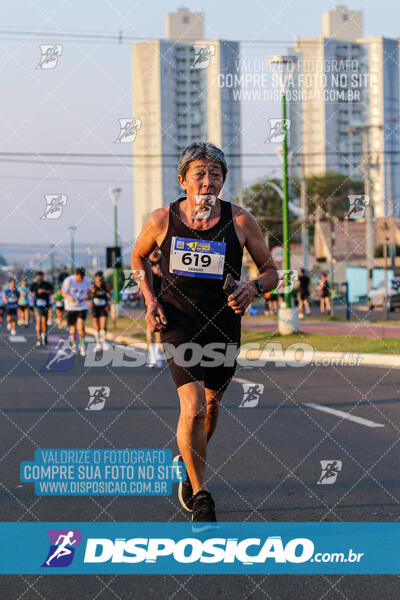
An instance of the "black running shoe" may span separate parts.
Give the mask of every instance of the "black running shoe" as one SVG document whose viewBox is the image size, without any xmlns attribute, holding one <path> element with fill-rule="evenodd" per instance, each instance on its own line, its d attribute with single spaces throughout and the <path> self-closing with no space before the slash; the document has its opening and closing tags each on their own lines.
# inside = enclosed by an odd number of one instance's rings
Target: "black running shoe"
<svg viewBox="0 0 400 600">
<path fill-rule="evenodd" d="M 206 490 L 202 490 L 193 496 L 192 528 L 192 532 L 202 532 L 211 529 L 218 528 L 215 511 L 215 505 L 210 493 Z"/>
<path fill-rule="evenodd" d="M 188 512 L 192 512 L 193 506 L 193 491 L 191 483 L 187 473 L 185 481 L 179 483 L 178 492 L 178 498 L 183 508 Z M 182 457 L 179 453 L 173 460 L 175 462 L 184 462 Z"/>
</svg>

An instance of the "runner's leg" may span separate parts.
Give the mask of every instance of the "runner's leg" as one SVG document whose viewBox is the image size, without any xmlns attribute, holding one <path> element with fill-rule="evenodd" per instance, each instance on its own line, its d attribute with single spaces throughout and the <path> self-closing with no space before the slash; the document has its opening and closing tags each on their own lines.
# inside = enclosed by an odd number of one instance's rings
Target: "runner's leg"
<svg viewBox="0 0 400 600">
<path fill-rule="evenodd" d="M 203 381 L 192 381 L 181 386 L 177 389 L 180 401 L 180 414 L 177 431 L 177 440 L 179 449 L 185 463 L 193 490 L 193 496 L 200 490 L 207 489 L 205 483 L 205 469 L 207 436 L 205 426 L 205 422 L 207 411 L 207 404 Z"/>
<path fill-rule="evenodd" d="M 207 444 L 214 432 L 216 427 L 219 413 L 220 402 L 223 396 L 224 391 L 219 391 L 219 392 L 206 388 L 205 387 L 205 391 L 207 406 L 206 410 L 205 427 L 207 438 Z"/>
</svg>

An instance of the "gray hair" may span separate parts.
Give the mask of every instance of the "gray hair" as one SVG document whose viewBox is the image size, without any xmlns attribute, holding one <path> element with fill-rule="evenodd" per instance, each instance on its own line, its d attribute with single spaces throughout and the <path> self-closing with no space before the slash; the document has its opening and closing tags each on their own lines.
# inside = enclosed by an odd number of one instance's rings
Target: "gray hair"
<svg viewBox="0 0 400 600">
<path fill-rule="evenodd" d="M 190 163 L 196 160 L 205 159 L 203 158 L 213 161 L 218 161 L 221 165 L 223 176 L 223 180 L 225 180 L 228 169 L 225 157 L 222 150 L 210 142 L 194 142 L 183 150 L 180 156 L 178 166 L 178 174 L 181 175 L 183 180 L 184 180 Z"/>
</svg>

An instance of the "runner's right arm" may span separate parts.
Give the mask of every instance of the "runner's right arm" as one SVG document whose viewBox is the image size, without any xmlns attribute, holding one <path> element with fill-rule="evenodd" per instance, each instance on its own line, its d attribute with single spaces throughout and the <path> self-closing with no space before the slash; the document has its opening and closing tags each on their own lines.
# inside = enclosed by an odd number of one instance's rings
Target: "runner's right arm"
<svg viewBox="0 0 400 600">
<path fill-rule="evenodd" d="M 141 232 L 137 239 L 131 255 L 131 270 L 134 272 L 138 270 L 144 272 L 144 277 L 140 284 L 140 289 L 142 292 L 147 309 L 146 320 L 152 331 L 162 331 L 167 326 L 167 321 L 160 303 L 156 300 L 152 284 L 152 271 L 150 263 L 147 258 L 157 245 L 168 220 L 167 206 L 154 211 L 148 218 L 144 224 Z"/>
</svg>

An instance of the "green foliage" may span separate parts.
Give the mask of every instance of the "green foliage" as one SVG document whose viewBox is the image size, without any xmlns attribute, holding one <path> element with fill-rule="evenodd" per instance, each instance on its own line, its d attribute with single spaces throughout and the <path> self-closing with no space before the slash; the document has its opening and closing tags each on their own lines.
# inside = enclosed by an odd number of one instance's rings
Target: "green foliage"
<svg viewBox="0 0 400 600">
<path fill-rule="evenodd" d="M 306 191 L 309 215 L 315 214 L 317 206 L 321 206 L 321 220 L 327 220 L 330 209 L 333 215 L 343 219 L 348 211 L 349 205 L 348 198 L 349 194 L 364 194 L 364 186 L 363 181 L 351 178 L 343 174 L 331 171 L 328 171 L 324 174 L 308 176 L 306 182 Z"/>
</svg>

